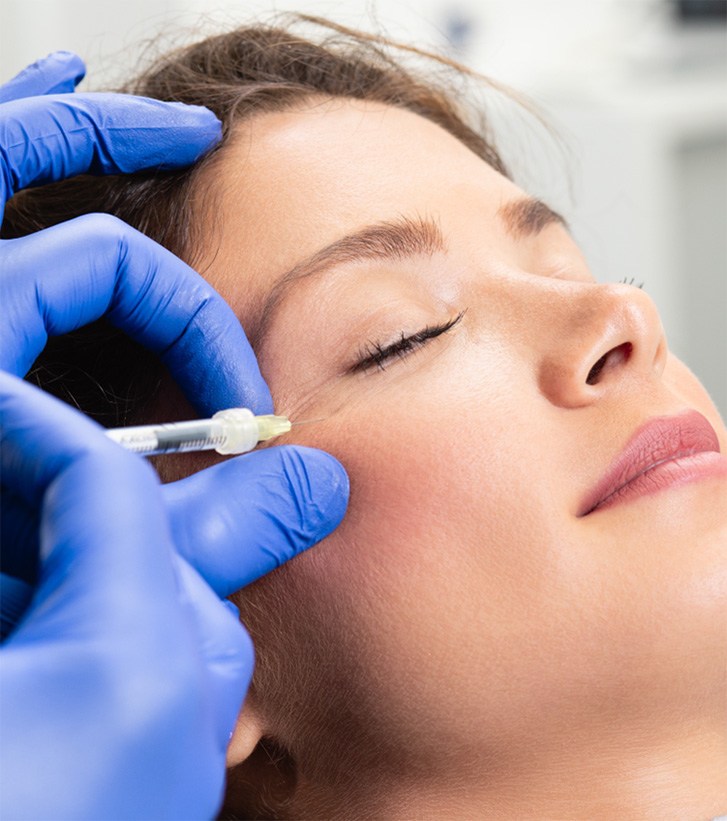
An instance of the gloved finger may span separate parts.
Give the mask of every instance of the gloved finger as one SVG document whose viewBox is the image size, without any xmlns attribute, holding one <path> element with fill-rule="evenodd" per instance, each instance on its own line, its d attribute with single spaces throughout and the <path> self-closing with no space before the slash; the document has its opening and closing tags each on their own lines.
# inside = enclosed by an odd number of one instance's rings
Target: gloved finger
<svg viewBox="0 0 727 821">
<path fill-rule="evenodd" d="M 221 138 L 221 126 L 215 115 L 206 108 L 125 95 L 104 93 L 100 94 L 60 94 L 14 100 L 3 104 L 0 113 L 0 194 L 3 203 L 22 188 L 58 180 L 82 173 L 102 174 L 131 172 L 148 168 L 166 170 L 186 166 L 193 162 Z"/>
<path fill-rule="evenodd" d="M 73 92 L 76 86 L 85 76 L 86 66 L 79 56 L 71 52 L 58 50 L 42 58 L 25 68 L 9 81 L 0 86 L 0 103 L 35 96 Z"/>
<path fill-rule="evenodd" d="M 348 477 L 339 462 L 323 451 L 297 446 L 279 446 L 231 459 L 179 481 L 164 485 L 162 490 L 170 516 L 175 547 L 198 571 L 219 596 L 226 596 L 257 579 L 327 536 L 342 520 L 348 501 Z"/>
<path fill-rule="evenodd" d="M 92 633 L 108 641 L 114 635 L 128 641 L 152 643 L 161 640 L 147 631 L 145 619 L 171 619 L 177 606 L 177 585 L 173 569 L 170 535 L 156 477 L 148 464 L 111 442 L 99 426 L 65 404 L 14 377 L 0 372 L 0 426 L 3 438 L 0 453 L 3 482 L 29 504 L 41 509 L 40 544 L 40 579 L 28 614 L 7 642 L 44 639 L 60 632 L 70 639 L 78 629 L 87 641 Z"/>
<path fill-rule="evenodd" d="M 28 236 L 3 242 L 0 246 L 0 299 L 4 315 L 0 330 L 0 367 L 23 376 L 44 347 L 48 336 L 67 333 L 106 314 L 110 322 L 159 355 L 188 397 L 205 416 L 224 407 L 246 406 L 258 413 L 271 413 L 273 403 L 248 340 L 231 308 L 205 280 L 172 253 L 112 216 L 97 214 L 83 216 Z"/>
<path fill-rule="evenodd" d="M 222 602 L 196 571 L 182 557 L 177 557 L 176 566 L 181 593 L 180 599 L 189 608 L 197 633 L 198 645 L 208 676 L 209 702 L 215 714 L 211 716 L 215 730 L 217 743 L 222 751 L 226 749 L 252 675 L 254 660 L 254 651 L 252 641 L 236 615 L 234 606 L 228 608 L 229 602 Z"/>
</svg>

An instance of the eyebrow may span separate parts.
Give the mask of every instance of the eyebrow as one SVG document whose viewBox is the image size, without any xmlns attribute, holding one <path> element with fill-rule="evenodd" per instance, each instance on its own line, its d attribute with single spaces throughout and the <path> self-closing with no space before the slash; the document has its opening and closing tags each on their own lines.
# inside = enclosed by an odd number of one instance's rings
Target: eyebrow
<svg viewBox="0 0 727 821">
<path fill-rule="evenodd" d="M 434 219 L 420 217 L 412 218 L 403 217 L 394 221 L 385 221 L 367 226 L 356 232 L 338 239 L 299 262 L 277 281 L 267 298 L 256 326 L 247 331 L 254 348 L 263 340 L 272 315 L 292 283 L 319 274 L 343 264 L 382 260 L 400 260 L 421 256 L 429 256 L 447 249 L 440 226 Z"/>
<path fill-rule="evenodd" d="M 399 261 L 419 256 L 427 256 L 446 251 L 446 243 L 439 224 L 431 218 L 403 217 L 394 221 L 385 221 L 368 226 L 334 241 L 298 263 L 278 279 L 267 298 L 256 323 L 247 326 L 248 337 L 255 348 L 263 342 L 273 314 L 294 282 L 323 273 L 340 265 L 366 261 L 387 260 Z M 503 204 L 496 212 L 508 233 L 516 240 L 537 235 L 549 225 L 558 224 L 569 228 L 564 218 L 539 199 L 531 197 L 525 197 Z"/>
<path fill-rule="evenodd" d="M 516 200 L 507 202 L 498 209 L 498 215 L 502 220 L 508 232 L 516 239 L 520 239 L 538 234 L 548 226 L 552 224 L 558 224 L 569 230 L 568 222 L 558 213 L 541 200 L 533 197 L 526 197 Z"/>
</svg>

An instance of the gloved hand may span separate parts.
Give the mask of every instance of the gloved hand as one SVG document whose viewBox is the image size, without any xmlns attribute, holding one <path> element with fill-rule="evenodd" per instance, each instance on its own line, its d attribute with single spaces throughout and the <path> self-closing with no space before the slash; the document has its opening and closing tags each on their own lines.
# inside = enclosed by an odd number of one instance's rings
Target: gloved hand
<svg viewBox="0 0 727 821">
<path fill-rule="evenodd" d="M 35 390 L 3 376 L 4 423 L 2 521 L 4 558 L 12 566 L 31 566 L 40 550 L 39 586 L 2 576 L 3 615 L 11 603 L 10 622 L 21 622 L 2 650 L 2 809 L 7 817 L 202 817 L 212 814 L 220 798 L 226 742 L 253 665 L 248 641 L 210 589 L 172 548 L 180 549 L 218 594 L 226 595 L 326 536 L 342 519 L 349 489 L 344 471 L 331 456 L 306 448 L 276 447 L 230 460 L 164 489 L 157 488 L 144 461 L 109 442 L 93 423 Z M 159 355 L 203 415 L 238 404 L 269 413 L 273 405 L 246 338 L 230 308 L 204 280 L 173 255 L 113 217 L 92 214 L 22 238 L 0 242 L 0 368 L 24 375 L 50 334 L 63 334 L 105 314 L 109 319 Z M 189 163 L 217 140 L 220 126 L 208 110 L 116 95 L 71 94 L 84 69 L 76 56 L 60 52 L 32 66 L 0 90 L 0 207 L 18 189 L 83 172 L 116 173 L 150 167 L 169 168 Z"/>
<path fill-rule="evenodd" d="M 254 355 L 234 314 L 213 288 L 174 255 L 114 217 L 96 214 L 81 217 L 36 233 L 0 243 L 0 263 L 3 322 L 0 328 L 0 367 L 23 376 L 43 348 L 49 335 L 64 334 L 106 314 L 109 320 L 158 354 L 203 414 L 241 403 L 262 414 L 273 409 L 269 391 L 261 378 Z M 113 174 L 150 168 L 169 169 L 186 166 L 216 144 L 221 134 L 219 120 L 207 109 L 125 95 L 54 93 L 58 88 L 69 93 L 84 73 L 83 63 L 74 54 L 60 51 L 31 66 L 0 89 L 0 212 L 16 191 L 82 173 Z M 196 367 L 189 367 L 189 359 L 197 359 Z M 203 347 L 209 348 L 200 362 Z"/>
<path fill-rule="evenodd" d="M 195 570 L 176 555 L 158 481 L 149 465 L 111 442 L 99 426 L 59 401 L 8 374 L 0 373 L 0 413 L 3 435 L 0 463 L 6 485 L 40 514 L 41 573 L 34 599 L 22 622 L 1 649 L 0 690 L 2 701 L 1 800 L 3 817 L 43 819 L 212 818 L 221 800 L 226 746 L 253 667 L 252 645 L 233 612 L 224 606 Z"/>
</svg>

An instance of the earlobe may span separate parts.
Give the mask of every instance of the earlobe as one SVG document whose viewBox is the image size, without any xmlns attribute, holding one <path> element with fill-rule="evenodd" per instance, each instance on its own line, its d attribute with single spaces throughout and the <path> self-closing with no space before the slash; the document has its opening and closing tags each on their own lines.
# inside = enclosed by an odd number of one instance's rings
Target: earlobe
<svg viewBox="0 0 727 821">
<path fill-rule="evenodd" d="M 249 693 L 236 722 L 227 751 L 227 767 L 231 768 L 246 760 L 251 754 L 264 734 L 264 724 L 260 712 L 257 708 L 253 694 Z"/>
</svg>

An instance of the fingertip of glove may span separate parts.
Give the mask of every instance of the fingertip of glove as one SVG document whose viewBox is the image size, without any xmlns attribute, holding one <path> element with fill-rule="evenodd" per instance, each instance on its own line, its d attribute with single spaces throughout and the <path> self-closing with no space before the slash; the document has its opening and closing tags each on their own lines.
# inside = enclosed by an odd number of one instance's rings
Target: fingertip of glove
<svg viewBox="0 0 727 821">
<path fill-rule="evenodd" d="M 77 63 L 85 67 L 85 65 L 79 55 L 72 51 L 63 49 L 59 49 L 51 52 L 44 58 L 43 58 L 38 62 L 54 61 L 66 64 L 71 63 Z"/>
<path fill-rule="evenodd" d="M 171 107 L 179 111 L 182 115 L 193 119 L 198 127 L 203 127 L 208 130 L 211 137 L 221 138 L 222 132 L 222 126 L 221 122 L 215 113 L 205 106 L 188 104 L 179 102 L 170 102 L 162 101 L 165 106 Z"/>
<path fill-rule="evenodd" d="M 167 170 L 185 166 L 198 160 L 219 143 L 222 138 L 222 124 L 218 117 L 209 109 L 203 106 L 156 100 L 146 98 L 147 103 L 164 108 L 164 130 L 169 138 L 173 139 L 174 152 L 161 159 L 159 169 Z M 165 137 L 159 133 L 160 144 L 164 143 Z"/>
<path fill-rule="evenodd" d="M 347 508 L 350 488 L 348 476 L 342 464 L 334 457 L 325 451 L 302 446 L 291 446 L 288 450 L 288 459 L 286 467 L 289 480 L 294 485 L 293 491 L 303 502 L 302 518 L 307 525 L 315 539 L 319 540 L 334 530 L 341 523 Z"/>
<path fill-rule="evenodd" d="M 27 66 L 8 82 L 0 86 L 0 102 L 5 103 L 30 97 L 72 93 L 77 85 L 85 76 L 86 66 L 82 59 L 71 51 L 55 51 Z"/>
<path fill-rule="evenodd" d="M 57 50 L 38 61 L 37 66 L 42 69 L 50 69 L 56 71 L 61 71 L 65 80 L 70 81 L 73 86 L 77 85 L 85 76 L 86 72 L 86 67 L 85 63 L 80 56 L 73 52 L 65 50 Z M 60 92 L 64 89 L 60 88 L 54 89 L 49 89 L 49 91 L 56 91 Z"/>
<path fill-rule="evenodd" d="M 329 503 L 326 510 L 326 517 L 337 526 L 344 517 L 348 505 L 350 490 L 350 483 L 348 475 L 345 469 L 338 459 L 323 451 L 318 451 L 317 461 L 326 466 L 324 470 L 327 478 Z"/>
</svg>

